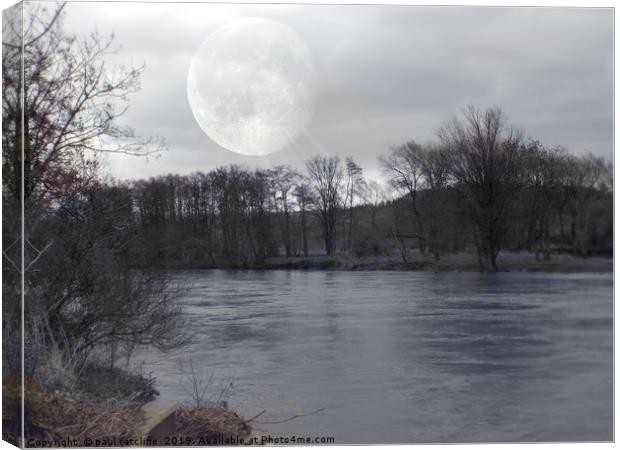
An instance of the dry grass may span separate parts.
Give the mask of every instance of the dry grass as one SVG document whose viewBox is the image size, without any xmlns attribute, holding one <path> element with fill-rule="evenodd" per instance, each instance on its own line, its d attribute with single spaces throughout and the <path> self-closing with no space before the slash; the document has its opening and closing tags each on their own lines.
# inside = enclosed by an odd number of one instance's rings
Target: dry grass
<svg viewBox="0 0 620 450">
<path fill-rule="evenodd" d="M 76 439 L 79 446 L 84 446 L 84 439 L 106 441 L 132 439 L 138 439 L 146 420 L 144 412 L 140 405 L 104 405 L 90 404 L 67 399 L 55 394 L 49 393 L 36 381 L 28 379 L 25 386 L 26 396 L 25 412 L 26 422 L 26 439 L 48 440 Z M 251 431 L 251 426 L 241 417 L 234 412 L 225 408 L 204 406 L 197 408 L 179 408 L 176 414 L 177 434 L 210 442 L 231 437 L 247 437 Z M 21 384 L 18 378 L 10 378 L 3 381 L 4 396 L 3 407 L 3 437 L 10 442 L 16 442 L 20 427 L 19 420 Z"/>
<path fill-rule="evenodd" d="M 252 430 L 251 426 L 241 417 L 233 411 L 226 409 L 215 407 L 203 407 L 196 408 L 180 408 L 177 412 L 176 420 L 177 426 L 177 431 L 179 435 L 192 438 L 196 442 L 202 440 L 208 442 L 215 442 L 226 438 L 235 437 L 241 438 L 249 436 Z"/>
<path fill-rule="evenodd" d="M 134 432 L 144 421 L 144 415 L 139 405 L 119 406 L 107 406 L 88 404 L 66 399 L 58 395 L 46 392 L 38 382 L 31 380 L 27 380 L 25 386 L 25 433 L 27 438 L 51 440 L 71 438 L 76 439 L 78 443 L 83 443 L 83 438 L 98 439 L 110 439 L 115 437 L 119 439 L 134 437 Z M 18 380 L 8 380 L 4 383 L 5 395 L 3 406 L 3 432 L 7 440 L 14 441 L 16 430 L 19 430 L 19 418 L 10 412 L 19 411 L 20 390 Z"/>
</svg>

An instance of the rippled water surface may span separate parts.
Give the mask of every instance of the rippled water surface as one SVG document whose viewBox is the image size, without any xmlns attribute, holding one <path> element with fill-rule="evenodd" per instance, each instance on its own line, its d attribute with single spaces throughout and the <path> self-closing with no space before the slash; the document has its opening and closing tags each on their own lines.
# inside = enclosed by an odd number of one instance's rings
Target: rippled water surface
<svg viewBox="0 0 620 450">
<path fill-rule="evenodd" d="M 229 403 L 247 417 L 266 411 L 258 420 L 265 422 L 281 421 L 295 414 L 310 414 L 281 424 L 256 424 L 258 428 L 277 436 L 333 436 L 336 443 L 390 443 L 429 442 L 601 440 L 612 439 L 612 274 L 474 273 L 282 271 L 186 271 L 170 275 L 171 282 L 186 281 L 190 287 L 182 300 L 195 339 L 189 347 L 166 354 L 145 353 L 146 369 L 157 377 L 161 403 L 169 403 L 191 399 L 191 383 L 187 374 L 190 360 L 199 376 L 211 380 L 211 394 L 217 396 L 227 382 L 233 382 Z"/>
</svg>

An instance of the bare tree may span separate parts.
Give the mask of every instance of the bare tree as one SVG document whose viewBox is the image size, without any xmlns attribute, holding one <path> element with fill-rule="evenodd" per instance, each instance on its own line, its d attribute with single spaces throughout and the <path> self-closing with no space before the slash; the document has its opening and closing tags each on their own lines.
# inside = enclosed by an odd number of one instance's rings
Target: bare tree
<svg viewBox="0 0 620 450">
<path fill-rule="evenodd" d="M 173 345 L 178 335 L 180 318 L 170 289 L 149 272 L 132 272 L 126 252 L 136 235 L 131 194 L 125 186 L 106 186 L 97 175 L 97 156 L 102 152 L 119 152 L 142 155 L 161 150 L 162 141 L 156 138 L 143 139 L 118 121 L 126 110 L 129 95 L 138 91 L 141 68 L 108 65 L 108 55 L 114 52 L 113 35 L 106 39 L 95 32 L 84 38 L 69 35 L 62 30 L 63 5 L 57 6 L 30 3 L 23 6 L 23 31 L 21 27 L 21 15 L 3 16 L 3 61 L 9 64 L 3 70 L 3 197 L 23 208 L 26 218 L 24 240 L 29 247 L 28 255 L 22 254 L 28 270 L 24 270 L 27 301 L 26 314 L 31 319 L 26 326 L 39 320 L 49 324 L 47 340 L 67 336 L 67 343 L 83 354 L 97 346 L 110 346 L 113 361 L 119 345 L 150 344 L 163 348 Z M 3 251 L 11 247 L 9 236 L 3 233 Z M 21 60 L 20 71 L 10 61 Z M 22 193 L 26 203 L 20 206 Z"/>
<path fill-rule="evenodd" d="M 161 150 L 162 140 L 155 138 L 140 139 L 131 128 L 120 124 L 118 120 L 126 111 L 128 96 L 139 89 L 139 77 L 144 67 L 108 67 L 107 56 L 114 52 L 113 35 L 106 38 L 95 32 L 84 38 L 66 34 L 61 28 L 64 4 L 50 11 L 47 4 L 24 4 L 23 71 L 23 84 L 19 71 L 3 70 L 3 164 L 4 180 L 17 196 L 22 180 L 26 200 L 35 194 L 54 198 L 81 189 L 95 176 L 97 152 L 118 152 L 139 155 Z M 22 50 L 8 34 L 3 39 L 3 61 L 9 61 Z M 24 97 L 23 111 L 25 119 L 22 123 L 19 99 L 22 88 Z M 21 152 L 23 145 L 24 179 L 20 178 Z M 16 24 L 8 23 L 9 32 L 18 33 Z M 20 138 L 23 127 L 23 144 Z"/>
<path fill-rule="evenodd" d="M 312 190 L 307 179 L 301 178 L 299 183 L 295 188 L 294 192 L 299 210 L 300 220 L 301 241 L 303 254 L 306 258 L 308 255 L 308 229 L 309 227 L 307 217 L 310 209 L 314 203 L 314 199 L 312 195 Z"/>
<path fill-rule="evenodd" d="M 270 184 L 274 207 L 279 224 L 286 255 L 286 257 L 291 257 L 293 252 L 291 215 L 294 185 L 300 175 L 287 166 L 279 165 L 267 171 Z"/>
<path fill-rule="evenodd" d="M 356 196 L 361 196 L 361 191 L 364 180 L 362 168 L 354 161 L 352 157 L 347 157 L 345 164 L 344 190 L 343 207 L 343 212 L 348 212 L 348 215 L 342 214 L 342 248 L 345 253 L 351 249 L 353 238 L 354 204 Z M 348 217 L 348 224 L 345 222 Z"/>
<path fill-rule="evenodd" d="M 526 240 L 529 247 L 533 249 L 537 260 L 542 256 L 548 261 L 551 257 L 551 231 L 561 213 L 561 208 L 563 204 L 561 183 L 560 183 L 563 164 L 565 159 L 565 153 L 563 149 L 547 149 L 539 141 L 532 141 L 525 148 L 524 167 L 527 184 L 526 189 L 521 199 L 522 205 L 517 212 L 527 224 L 527 231 Z"/>
<path fill-rule="evenodd" d="M 523 185 L 523 174 L 522 141 L 521 134 L 506 125 L 504 115 L 501 109 L 497 107 L 481 111 L 475 107 L 470 106 L 463 111 L 463 119 L 454 118 L 439 130 L 439 136 L 443 145 L 449 150 L 451 171 L 457 191 L 461 196 L 464 214 L 470 219 L 474 227 L 477 247 L 481 268 L 489 270 L 497 270 L 496 259 L 508 228 L 508 215 L 517 190 Z"/>
<path fill-rule="evenodd" d="M 384 204 L 388 198 L 386 191 L 381 184 L 374 180 L 368 180 L 363 183 L 361 193 L 362 198 L 365 205 L 370 211 L 371 226 L 373 230 L 377 230 L 377 224 L 376 217 L 380 206 L 384 205 Z"/>
<path fill-rule="evenodd" d="M 580 157 L 569 155 L 565 155 L 561 180 L 568 204 L 571 219 L 570 232 L 574 255 L 588 257 L 588 229 L 590 209 L 589 204 L 594 198 L 598 191 L 597 187 L 602 184 L 607 185 L 605 181 L 610 179 L 609 172 L 609 167 L 602 158 L 596 157 L 591 154 Z"/>
<path fill-rule="evenodd" d="M 390 154 L 387 158 L 383 157 L 379 158 L 386 174 L 388 175 L 390 183 L 397 191 L 407 195 L 413 216 L 414 220 L 414 227 L 408 234 L 417 239 L 421 253 L 425 254 L 426 246 L 426 240 L 424 223 L 419 204 L 419 195 L 420 191 L 423 187 L 423 176 L 422 169 L 424 148 L 413 140 L 400 146 L 391 149 Z"/>
<path fill-rule="evenodd" d="M 133 271 L 126 253 L 135 236 L 131 194 L 127 186 L 95 187 L 78 195 L 65 197 L 59 201 L 59 207 L 43 219 L 44 230 L 36 234 L 32 244 L 38 245 L 53 236 L 56 243 L 53 250 L 43 255 L 37 265 L 36 277 L 28 278 L 29 298 L 26 316 L 40 319 L 47 323 L 50 339 L 66 338 L 78 353 L 86 354 L 95 347 L 108 346 L 111 350 L 111 362 L 115 361 L 115 353 L 118 346 L 151 345 L 164 349 L 180 345 L 182 320 L 175 298 L 176 292 L 155 274 L 147 271 Z"/>
<path fill-rule="evenodd" d="M 344 174 L 344 170 L 341 165 L 339 157 L 327 157 L 315 156 L 306 163 L 308 174 L 311 181 L 315 199 L 315 203 L 318 209 L 320 224 L 326 252 L 328 256 L 332 255 L 336 233 L 337 212 L 340 202 L 340 195 Z"/>
</svg>

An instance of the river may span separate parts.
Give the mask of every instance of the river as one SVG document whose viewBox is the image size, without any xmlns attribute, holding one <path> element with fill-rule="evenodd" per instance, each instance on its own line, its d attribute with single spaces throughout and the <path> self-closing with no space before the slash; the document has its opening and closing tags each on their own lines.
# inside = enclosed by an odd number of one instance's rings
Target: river
<svg viewBox="0 0 620 450">
<path fill-rule="evenodd" d="M 497 274 L 359 271 L 236 271 L 208 270 L 171 273 L 170 283 L 185 282 L 189 287 L 181 300 L 194 338 L 190 346 L 164 354 L 144 353 L 144 369 L 156 376 L 160 403 L 191 401 L 190 363 L 215 399 L 228 387 L 227 403 L 247 417 L 266 411 L 256 421 L 285 423 L 255 425 L 258 431 L 276 436 L 333 437 L 336 444 L 604 440 L 612 440 L 613 394 L 613 298 L 611 274 L 501 273 Z M 306 415 L 285 421 L 296 414 Z"/>
</svg>

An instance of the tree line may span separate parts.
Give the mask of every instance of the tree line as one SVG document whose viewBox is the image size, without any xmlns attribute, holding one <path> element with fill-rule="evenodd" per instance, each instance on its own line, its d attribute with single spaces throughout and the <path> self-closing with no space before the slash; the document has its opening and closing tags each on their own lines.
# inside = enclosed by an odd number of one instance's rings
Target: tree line
<svg viewBox="0 0 620 450">
<path fill-rule="evenodd" d="M 388 155 L 380 158 L 386 180 L 384 184 L 366 178 L 361 167 L 350 157 L 343 161 L 337 156 L 315 156 L 306 161 L 303 171 L 286 166 L 252 170 L 234 165 L 188 176 L 168 175 L 117 186 L 132 197 L 137 236 L 133 260 L 145 266 L 166 267 L 263 267 L 269 257 L 324 256 L 347 255 L 353 257 L 389 255 L 397 251 L 405 263 L 416 253 L 439 259 L 444 255 L 472 249 L 476 253 L 481 270 L 497 270 L 497 256 L 501 250 L 534 252 L 537 258 L 549 259 L 553 253 L 568 253 L 583 257 L 599 254 L 612 254 L 612 166 L 603 159 L 590 155 L 575 156 L 560 148 L 547 148 L 537 141 L 524 139 L 521 133 L 506 125 L 503 112 L 498 107 L 485 110 L 470 107 L 440 128 L 437 142 L 422 145 L 412 141 L 391 149 Z"/>
</svg>

